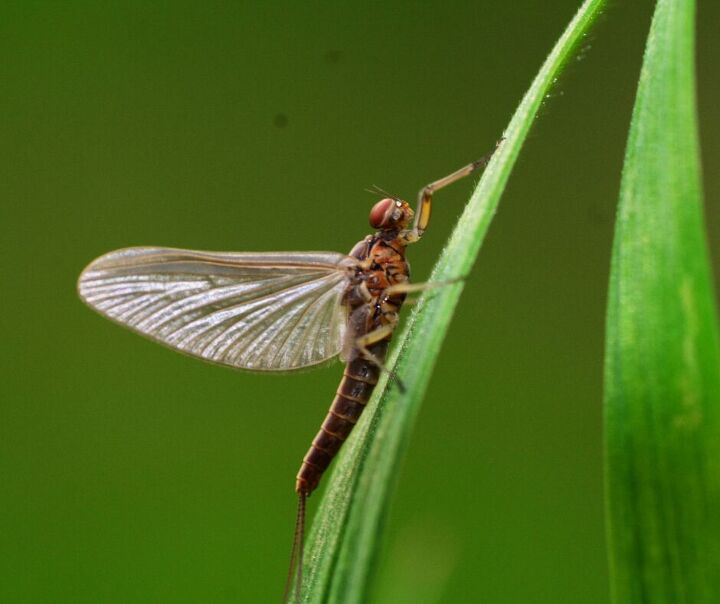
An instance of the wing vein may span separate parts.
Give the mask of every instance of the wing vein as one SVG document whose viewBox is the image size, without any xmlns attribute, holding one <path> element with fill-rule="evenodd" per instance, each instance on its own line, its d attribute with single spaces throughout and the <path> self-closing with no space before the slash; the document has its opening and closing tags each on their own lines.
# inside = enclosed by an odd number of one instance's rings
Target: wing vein
<svg viewBox="0 0 720 604">
<path fill-rule="evenodd" d="M 93 262 L 81 275 L 79 285 L 80 296 L 96 310 L 142 334 L 178 350 L 210 361 L 244 369 L 281 371 L 296 369 L 320 363 L 337 355 L 342 347 L 342 337 L 345 327 L 338 307 L 349 276 L 346 268 L 352 265 L 352 259 L 341 254 L 327 252 L 273 253 L 213 253 L 157 248 L 128 248 L 109 253 Z"/>
</svg>

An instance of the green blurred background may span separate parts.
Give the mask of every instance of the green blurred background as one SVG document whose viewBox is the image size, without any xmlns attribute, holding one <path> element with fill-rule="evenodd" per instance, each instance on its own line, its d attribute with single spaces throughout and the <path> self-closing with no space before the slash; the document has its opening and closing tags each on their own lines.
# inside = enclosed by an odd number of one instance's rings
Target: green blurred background
<svg viewBox="0 0 720 604">
<path fill-rule="evenodd" d="M 119 328 L 83 307 L 75 295 L 75 279 L 87 261 L 116 247 L 149 244 L 216 250 L 347 250 L 368 231 L 367 214 L 374 198 L 362 190 L 373 183 L 413 200 L 418 187 L 491 150 L 546 54 L 578 7 L 579 0 L 505 2 L 280 3 L 188 2 L 5 2 L 0 9 L 0 183 L 2 227 L 2 401 L 0 409 L 0 602 L 279 602 L 294 522 L 293 479 L 302 456 L 326 411 L 342 370 L 339 365 L 297 375 L 268 376 L 234 372 L 181 356 Z M 601 398 L 603 322 L 613 220 L 625 140 L 652 2 L 613 2 L 550 97 L 520 157 L 443 349 L 399 480 L 373 602 L 601 603 L 608 600 L 602 497 Z M 720 78 L 720 5 L 707 2 L 700 7 L 698 42 L 699 99 L 706 197 L 716 201 L 720 192 Z M 416 281 L 425 279 L 473 186 L 468 180 L 438 194 L 431 230 L 409 253 Z M 718 206 L 709 203 L 709 232 L 720 230 Z M 711 244 L 717 267 L 720 250 L 716 236 Z"/>
</svg>

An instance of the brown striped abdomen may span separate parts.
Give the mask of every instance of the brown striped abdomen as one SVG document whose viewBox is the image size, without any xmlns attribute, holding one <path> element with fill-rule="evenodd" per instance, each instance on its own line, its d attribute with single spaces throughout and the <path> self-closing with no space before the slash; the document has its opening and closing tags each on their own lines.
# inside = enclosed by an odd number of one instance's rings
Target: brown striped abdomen
<svg viewBox="0 0 720 604">
<path fill-rule="evenodd" d="M 377 383 L 380 370 L 372 361 L 359 357 L 347 363 L 343 377 L 329 411 L 309 450 L 303 459 L 303 463 L 297 476 L 295 489 L 297 493 L 308 495 L 316 488 L 323 474 L 359 419 Z M 380 360 L 384 361 L 389 341 L 388 338 L 368 347 L 369 351 Z"/>
</svg>

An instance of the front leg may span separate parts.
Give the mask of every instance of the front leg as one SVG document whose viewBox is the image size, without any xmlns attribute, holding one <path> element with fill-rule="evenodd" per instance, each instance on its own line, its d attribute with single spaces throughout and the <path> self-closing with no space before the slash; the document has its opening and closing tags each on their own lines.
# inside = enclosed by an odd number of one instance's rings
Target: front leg
<svg viewBox="0 0 720 604">
<path fill-rule="evenodd" d="M 462 178 L 471 174 L 480 168 L 484 168 L 488 163 L 497 148 L 504 139 L 502 137 L 496 144 L 495 149 L 481 158 L 446 176 L 427 185 L 420 190 L 418 200 L 413 228 L 401 233 L 401 237 L 408 243 L 412 243 L 420 239 L 427 228 L 431 216 L 432 202 L 432 197 L 435 192 L 453 183 Z"/>
</svg>

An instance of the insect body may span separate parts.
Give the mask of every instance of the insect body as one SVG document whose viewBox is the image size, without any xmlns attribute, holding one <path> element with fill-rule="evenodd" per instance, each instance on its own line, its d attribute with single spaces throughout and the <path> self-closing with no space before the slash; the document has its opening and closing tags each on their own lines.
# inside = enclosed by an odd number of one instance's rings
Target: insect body
<svg viewBox="0 0 720 604">
<path fill-rule="evenodd" d="M 347 309 L 348 316 L 344 355 L 347 363 L 342 380 L 328 414 L 303 461 L 296 483 L 296 492 L 305 497 L 315 489 L 323 473 L 358 420 L 378 380 L 392 333 L 398 321 L 398 312 L 405 298 L 404 289 L 409 279 L 409 267 L 405 259 L 405 242 L 398 234 L 412 216 L 412 211 L 405 202 L 388 198 L 377 203 L 371 214 L 371 222 L 379 227 L 387 212 L 397 212 L 397 220 L 388 219 L 388 227 L 358 243 L 349 254 L 356 263 L 341 302 Z"/>
<path fill-rule="evenodd" d="M 256 253 L 208 252 L 152 247 L 127 248 L 108 253 L 95 260 L 81 273 L 77 287 L 81 298 L 101 314 L 165 345 L 212 362 L 255 371 L 287 371 L 317 365 L 339 355 L 347 362 L 344 375 L 328 414 L 303 461 L 294 486 L 300 500 L 291 572 L 296 559 L 298 599 L 301 580 L 305 503 L 360 416 L 384 367 L 387 348 L 406 294 L 427 287 L 409 284 L 409 267 L 405 259 L 406 246 L 419 240 L 428 226 L 433 192 L 486 165 L 484 158 L 422 188 L 416 214 L 405 201 L 388 196 L 375 204 L 370 213 L 370 225 L 377 230 L 356 245 L 348 255 L 330 252 Z"/>
</svg>

